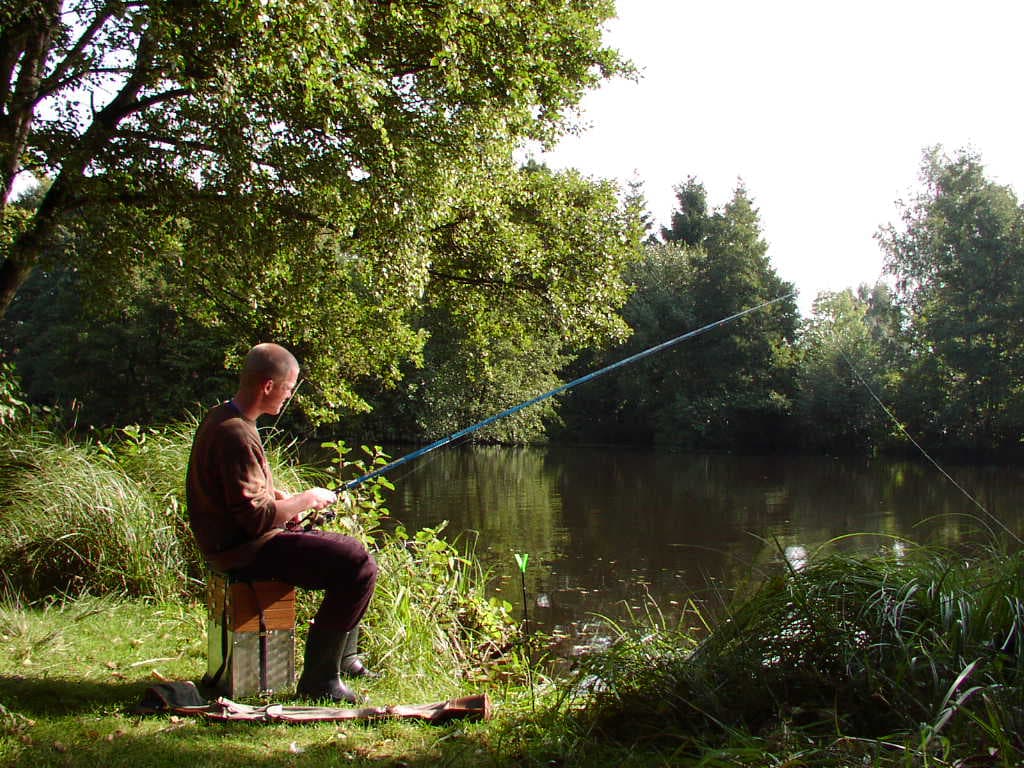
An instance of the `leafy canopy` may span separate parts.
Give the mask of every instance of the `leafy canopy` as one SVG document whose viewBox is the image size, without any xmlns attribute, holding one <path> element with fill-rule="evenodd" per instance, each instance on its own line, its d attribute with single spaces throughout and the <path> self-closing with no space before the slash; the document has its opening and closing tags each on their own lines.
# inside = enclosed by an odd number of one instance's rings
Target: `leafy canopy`
<svg viewBox="0 0 1024 768">
<path fill-rule="evenodd" d="M 601 45 L 599 25 L 613 12 L 608 0 L 515 0 L 508 2 L 309 0 L 123 2 L 116 0 L 1 0 L 0 5 L 0 166 L 3 170 L 3 249 L 0 264 L 0 313 L 4 313 L 37 263 L 49 256 L 83 271 L 89 287 L 106 282 L 105 298 L 140 265 L 156 264 L 177 293 L 178 311 L 237 336 L 238 348 L 271 337 L 295 347 L 328 401 L 358 407 L 350 382 L 367 375 L 394 382 L 400 361 L 416 357 L 425 339 L 405 319 L 431 280 L 431 236 L 451 216 L 460 184 L 491 162 L 505 158 L 522 139 L 551 140 L 564 126 L 567 114 L 588 87 L 626 69 L 614 52 Z M 24 170 L 53 181 L 30 218 L 11 207 L 16 176 Z M 89 245 L 81 251 L 56 245 L 69 240 Z"/>
</svg>

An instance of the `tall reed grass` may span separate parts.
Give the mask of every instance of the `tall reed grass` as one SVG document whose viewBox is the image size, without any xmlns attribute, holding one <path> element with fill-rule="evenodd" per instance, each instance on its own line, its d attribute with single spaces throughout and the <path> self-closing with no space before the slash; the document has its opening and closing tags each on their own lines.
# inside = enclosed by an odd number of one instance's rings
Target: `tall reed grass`
<svg viewBox="0 0 1024 768">
<path fill-rule="evenodd" d="M 567 701 L 583 709 L 588 734 L 593 728 L 617 740 L 665 739 L 679 743 L 736 743 L 737 732 L 756 737 L 795 731 L 819 744 L 898 743 L 920 755 L 943 755 L 955 748 L 962 754 L 987 754 L 991 765 L 1016 765 L 1024 755 L 1020 734 L 1024 729 L 1024 555 L 988 549 L 967 554 L 906 545 L 876 556 L 830 555 L 764 582 L 751 596 L 735 604 L 700 644 L 664 628 L 651 630 L 644 642 L 629 640 L 585 663 L 580 673 L 599 693 L 589 697 L 570 696 Z"/>
<path fill-rule="evenodd" d="M 0 495 L 4 509 L 4 530 L 0 538 L 0 564 L 9 588 L 32 600 L 51 594 L 114 593 L 165 599 L 181 591 L 185 579 L 185 561 L 180 535 L 180 507 L 141 486 L 127 474 L 117 461 L 93 442 L 74 444 L 48 431 L 32 428 L 0 431 Z"/>
</svg>

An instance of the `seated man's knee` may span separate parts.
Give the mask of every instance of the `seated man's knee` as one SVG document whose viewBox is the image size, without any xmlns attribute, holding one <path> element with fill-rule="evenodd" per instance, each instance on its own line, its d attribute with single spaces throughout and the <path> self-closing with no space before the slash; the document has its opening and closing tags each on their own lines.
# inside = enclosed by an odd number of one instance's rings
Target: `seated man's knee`
<svg viewBox="0 0 1024 768">
<path fill-rule="evenodd" d="M 378 574 L 378 566 L 373 555 L 368 552 L 359 573 L 359 582 L 368 586 L 371 590 L 376 582 Z"/>
</svg>

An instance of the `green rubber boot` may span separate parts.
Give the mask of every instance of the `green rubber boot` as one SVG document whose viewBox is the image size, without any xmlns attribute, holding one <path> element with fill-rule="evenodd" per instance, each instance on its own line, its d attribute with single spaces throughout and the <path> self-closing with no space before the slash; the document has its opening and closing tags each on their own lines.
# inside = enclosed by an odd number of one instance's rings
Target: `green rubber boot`
<svg viewBox="0 0 1024 768">
<path fill-rule="evenodd" d="M 358 654 L 359 626 L 357 626 L 345 634 L 345 643 L 343 647 L 339 671 L 341 675 L 354 678 L 363 677 L 373 678 L 379 676 L 364 665 Z"/>
<path fill-rule="evenodd" d="M 350 633 L 342 633 L 321 627 L 314 622 L 308 633 L 304 657 L 303 670 L 297 685 L 296 694 L 302 698 L 356 704 L 359 700 L 358 695 L 342 682 L 339 675 L 339 669 L 343 653 Z"/>
</svg>

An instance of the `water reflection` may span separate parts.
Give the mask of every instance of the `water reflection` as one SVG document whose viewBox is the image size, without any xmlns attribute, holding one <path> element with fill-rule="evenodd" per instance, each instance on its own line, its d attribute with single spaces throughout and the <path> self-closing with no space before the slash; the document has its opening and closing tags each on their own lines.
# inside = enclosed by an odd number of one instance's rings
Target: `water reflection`
<svg viewBox="0 0 1024 768">
<path fill-rule="evenodd" d="M 532 598 L 531 619 L 549 632 L 566 635 L 569 649 L 598 624 L 596 615 L 622 622 L 651 611 L 665 621 L 692 620 L 681 609 L 692 599 L 712 613 L 728 599 L 728 592 L 785 563 L 799 567 L 823 545 L 859 550 L 899 546 L 899 538 L 951 545 L 970 539 L 985 540 L 994 526 L 972 502 L 930 466 L 903 462 L 781 457 L 744 457 L 616 448 L 510 448 L 470 446 L 437 451 L 390 478 L 397 488 L 388 501 L 394 517 L 413 529 L 449 521 L 448 531 L 464 549 L 472 548 L 493 573 L 493 590 L 522 611 L 514 552 L 530 553 L 527 587 Z M 1019 469 L 947 468 L 961 486 L 971 491 L 985 508 L 1016 534 L 1021 535 L 1021 477 Z"/>
</svg>

